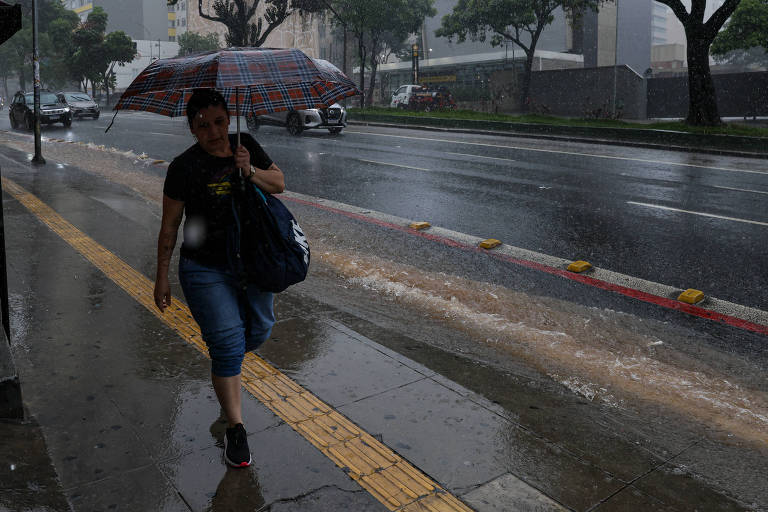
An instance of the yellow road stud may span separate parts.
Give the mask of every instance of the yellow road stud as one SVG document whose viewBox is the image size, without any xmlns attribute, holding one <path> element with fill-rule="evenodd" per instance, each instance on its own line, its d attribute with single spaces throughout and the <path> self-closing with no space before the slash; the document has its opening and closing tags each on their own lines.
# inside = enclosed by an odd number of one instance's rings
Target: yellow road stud
<svg viewBox="0 0 768 512">
<path fill-rule="evenodd" d="M 678 296 L 678 300 L 690 304 L 695 304 L 699 302 L 704 299 L 704 294 L 702 291 L 694 289 L 687 289 Z"/>
<path fill-rule="evenodd" d="M 496 239 L 487 239 L 479 243 L 479 247 L 486 249 L 492 249 L 497 246 L 501 244 L 501 241 L 500 241 Z"/>
<path fill-rule="evenodd" d="M 413 222 L 408 226 L 412 229 L 419 230 L 425 229 L 431 227 L 431 223 L 423 221 L 419 221 L 417 222 Z"/>
<path fill-rule="evenodd" d="M 588 262 L 580 260 L 577 260 L 568 265 L 567 270 L 572 272 L 579 273 L 589 270 L 593 266 Z"/>
</svg>

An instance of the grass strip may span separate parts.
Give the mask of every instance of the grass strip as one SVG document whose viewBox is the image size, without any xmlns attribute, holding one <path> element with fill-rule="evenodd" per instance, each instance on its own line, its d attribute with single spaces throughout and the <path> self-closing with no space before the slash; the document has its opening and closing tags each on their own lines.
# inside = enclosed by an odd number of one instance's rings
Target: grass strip
<svg viewBox="0 0 768 512">
<path fill-rule="evenodd" d="M 638 122 L 604 119 L 585 119 L 533 114 L 519 115 L 485 113 L 470 110 L 434 111 L 429 113 L 382 107 L 370 107 L 365 109 L 355 108 L 348 109 L 351 118 L 363 116 L 367 114 L 399 116 L 414 118 L 425 118 L 459 120 L 500 121 L 502 122 L 581 127 L 623 128 L 636 129 L 674 131 L 694 134 L 747 136 L 754 137 L 768 137 L 768 128 L 736 122 L 725 123 L 716 127 L 691 126 L 681 121 L 647 122 Z"/>
</svg>

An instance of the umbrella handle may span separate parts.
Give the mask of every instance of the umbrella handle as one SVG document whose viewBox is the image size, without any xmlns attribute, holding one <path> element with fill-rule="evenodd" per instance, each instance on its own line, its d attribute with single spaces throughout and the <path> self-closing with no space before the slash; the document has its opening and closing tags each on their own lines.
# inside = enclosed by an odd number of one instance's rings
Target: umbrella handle
<svg viewBox="0 0 768 512">
<path fill-rule="evenodd" d="M 241 142 L 240 139 L 240 122 L 239 115 L 240 111 L 239 104 L 240 104 L 239 99 L 239 87 L 236 87 L 236 115 L 237 137 L 237 147 L 239 148 Z M 243 169 L 239 169 L 241 177 L 244 177 Z"/>
</svg>

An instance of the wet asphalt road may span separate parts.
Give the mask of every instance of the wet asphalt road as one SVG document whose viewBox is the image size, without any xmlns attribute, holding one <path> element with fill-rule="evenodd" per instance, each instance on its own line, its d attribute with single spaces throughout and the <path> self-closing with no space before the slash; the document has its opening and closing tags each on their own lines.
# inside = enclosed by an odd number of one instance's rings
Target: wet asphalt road
<svg viewBox="0 0 768 512">
<path fill-rule="evenodd" d="M 764 242 L 768 233 L 768 161 L 620 147 L 489 136 L 371 127 L 351 126 L 340 136 L 331 136 L 325 131 L 307 131 L 300 137 L 292 137 L 282 128 L 262 126 L 256 137 L 285 172 L 290 190 L 417 220 L 425 220 L 435 225 L 568 259 L 584 259 L 599 267 L 677 287 L 701 289 L 710 296 L 761 309 L 768 307 L 768 264 Z M 147 113 L 120 113 L 109 134 L 103 132 L 111 116 L 103 115 L 101 119 L 76 121 L 70 130 L 57 125 L 43 128 L 43 135 L 95 143 L 169 160 L 193 143 L 184 118 L 170 119 Z M 9 128 L 7 117 L 0 118 L 0 128 Z"/>
</svg>

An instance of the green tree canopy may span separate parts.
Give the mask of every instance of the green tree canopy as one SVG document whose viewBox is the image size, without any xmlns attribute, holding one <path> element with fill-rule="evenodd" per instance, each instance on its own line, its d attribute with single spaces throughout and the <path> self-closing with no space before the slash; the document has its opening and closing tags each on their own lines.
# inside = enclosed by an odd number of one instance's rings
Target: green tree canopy
<svg viewBox="0 0 768 512">
<path fill-rule="evenodd" d="M 58 0 L 38 0 L 38 37 L 40 58 L 41 80 L 44 86 L 55 87 L 65 84 L 69 78 L 67 70 L 63 63 L 71 47 L 71 32 L 79 23 L 79 18 L 75 13 L 64 8 Z M 32 75 L 32 39 L 31 0 L 21 0 L 23 18 L 21 30 L 0 47 L 0 77 L 3 81 L 4 94 L 8 95 L 14 91 L 7 91 L 7 80 L 16 76 L 22 89 L 27 88 L 27 81 Z"/>
<path fill-rule="evenodd" d="M 711 53 L 715 56 L 723 58 L 729 53 L 744 50 L 739 54 L 757 54 L 762 53 L 762 62 L 768 61 L 768 10 L 768 0 L 742 0 L 727 23 L 724 30 L 720 31 L 716 37 L 711 47 Z M 761 48 L 762 52 L 752 52 L 751 50 Z"/>
<path fill-rule="evenodd" d="M 90 82 L 92 93 L 95 97 L 97 87 L 102 87 L 107 93 L 107 101 L 109 101 L 109 91 L 114 88 L 114 78 L 113 72 L 115 65 L 123 65 L 133 60 L 136 54 L 132 40 L 122 31 L 115 31 L 105 35 L 108 18 L 106 13 L 101 7 L 96 6 L 85 21 L 73 32 L 72 41 L 75 49 L 69 61 L 70 70 L 86 91 L 87 83 Z"/>
<path fill-rule="evenodd" d="M 361 106 L 371 104 L 378 65 L 387 54 L 397 50 L 398 42 L 402 42 L 412 33 L 419 31 L 425 17 L 434 15 L 433 0 L 368 0 L 364 2 L 356 0 L 325 0 L 326 7 L 334 14 L 333 22 L 344 27 L 356 39 L 358 48 L 358 61 L 360 65 L 360 90 L 366 92 L 365 77 L 366 68 L 371 70 L 369 90 L 361 98 Z"/>
<path fill-rule="evenodd" d="M 597 10 L 601 0 L 459 0 L 451 13 L 443 17 L 441 26 L 434 34 L 439 37 L 446 37 L 450 40 L 456 39 L 460 43 L 469 38 L 475 41 L 484 41 L 491 34 L 491 44 L 497 46 L 507 41 L 511 41 L 522 49 L 526 56 L 519 100 L 521 110 L 526 109 L 526 100 L 530 95 L 530 85 L 532 65 L 537 44 L 544 29 L 554 21 L 554 13 L 559 7 L 573 19 L 577 18 L 588 9 Z"/>
<path fill-rule="evenodd" d="M 220 46 L 218 34 L 214 33 L 210 34 L 204 36 L 194 32 L 187 31 L 179 36 L 177 40 L 179 45 L 179 51 L 178 56 L 183 56 L 199 52 L 218 49 Z"/>
</svg>

